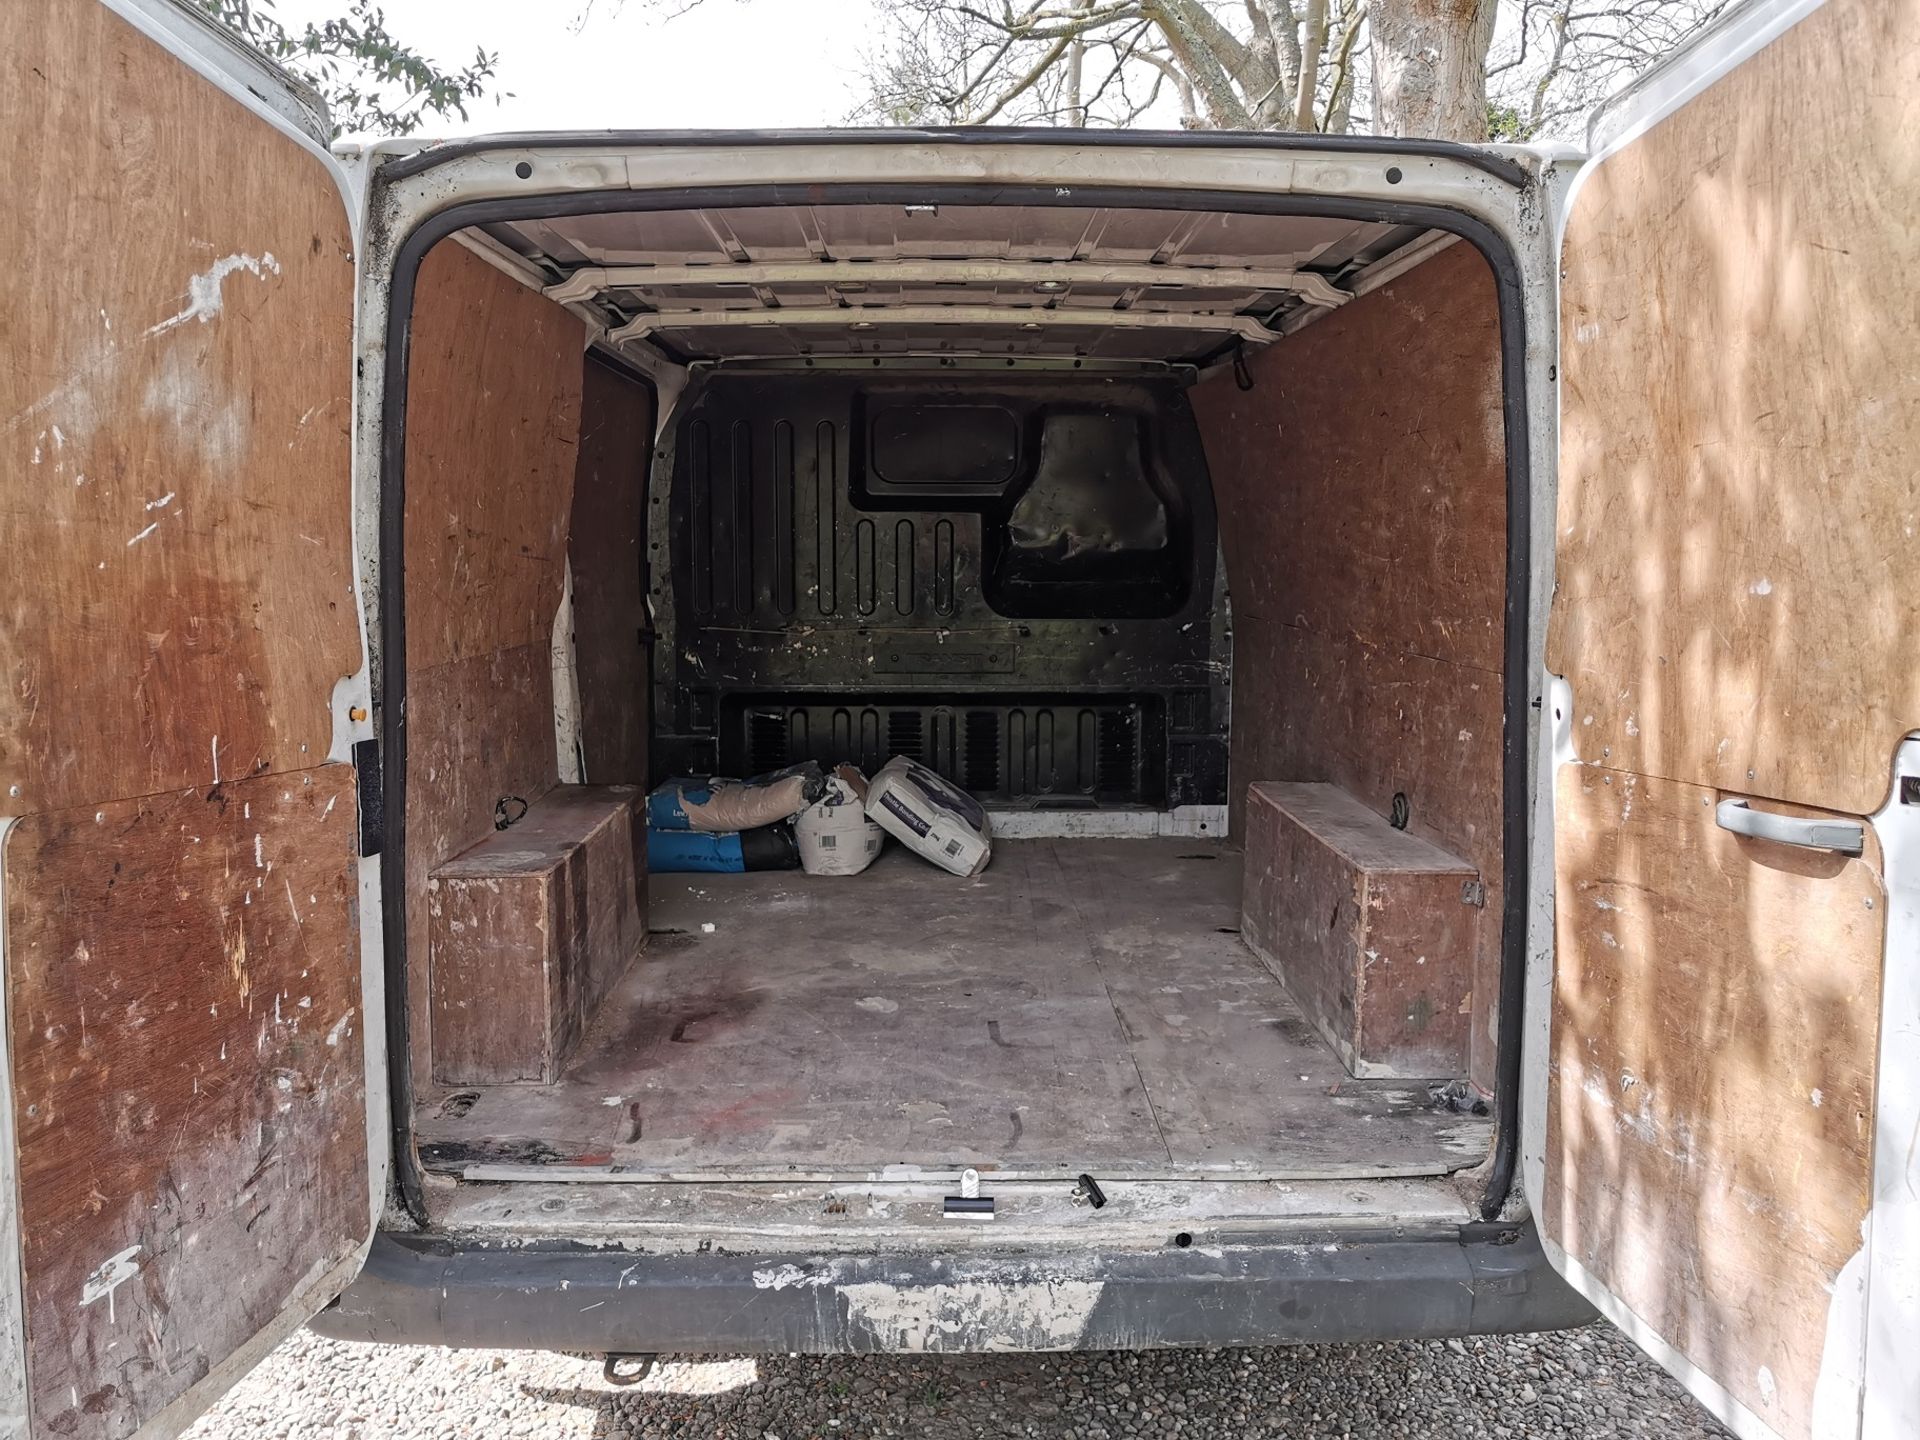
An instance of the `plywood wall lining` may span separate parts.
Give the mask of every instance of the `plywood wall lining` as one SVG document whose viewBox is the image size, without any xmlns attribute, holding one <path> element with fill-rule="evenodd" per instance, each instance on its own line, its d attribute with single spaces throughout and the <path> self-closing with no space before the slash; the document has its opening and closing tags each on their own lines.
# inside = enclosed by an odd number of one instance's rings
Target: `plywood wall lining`
<svg viewBox="0 0 1920 1440">
<path fill-rule="evenodd" d="M 1230 832 L 1242 834 L 1246 785 L 1257 780 L 1337 783 L 1383 815 L 1400 792 L 1411 802 L 1412 831 L 1472 861 L 1487 887 L 1486 915 L 1501 914 L 1506 461 L 1498 303 L 1493 272 L 1476 250 L 1462 243 L 1249 360 L 1256 387 L 1243 393 L 1226 374 L 1193 389 L 1219 510 L 1234 630 Z M 1502 927 L 1481 924 L 1475 954 L 1470 1075 L 1489 1088 L 1494 1078 Z"/>
<path fill-rule="evenodd" d="M 408 667 L 411 674 L 481 654 L 550 641 L 561 589 L 580 425 L 584 329 L 582 321 L 455 242 L 441 242 L 423 260 L 415 287 L 408 381 L 405 509 Z"/>
<path fill-rule="evenodd" d="M 1920 526 L 1920 368 L 1914 365 L 1920 313 L 1894 296 L 1920 265 L 1920 230 L 1912 224 L 1920 15 L 1911 4 L 1829 3 L 1586 179 L 1565 233 L 1561 348 L 1563 394 L 1556 601 L 1547 664 L 1573 686 L 1579 754 L 1619 769 L 1867 814 L 1887 796 L 1894 749 L 1920 722 L 1920 667 L 1912 663 L 1920 609 L 1913 559 Z"/>
<path fill-rule="evenodd" d="M 508 794 L 533 802 L 559 782 L 554 735 L 551 643 L 563 586 L 580 434 L 585 333 L 582 321 L 450 240 L 429 251 L 416 280 L 406 425 L 405 565 L 408 734 L 406 813 L 407 956 L 411 1067 L 417 1085 L 427 1083 L 431 1056 L 426 879 L 434 866 L 492 833 L 497 800 Z"/>
</svg>

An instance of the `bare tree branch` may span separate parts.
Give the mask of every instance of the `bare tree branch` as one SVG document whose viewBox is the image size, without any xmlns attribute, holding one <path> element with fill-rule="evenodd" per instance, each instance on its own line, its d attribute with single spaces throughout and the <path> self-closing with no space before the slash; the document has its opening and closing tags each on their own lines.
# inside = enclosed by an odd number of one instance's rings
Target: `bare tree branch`
<svg viewBox="0 0 1920 1440">
<path fill-rule="evenodd" d="M 1577 132 L 1581 115 L 1716 14 L 1731 0 L 874 0 L 882 20 L 876 53 L 867 58 L 868 94 L 856 116 L 891 123 L 1028 123 L 1112 126 L 1177 122 L 1190 127 L 1304 128 L 1339 133 L 1368 122 L 1395 133 L 1481 134 L 1488 125 L 1501 140 Z M 699 0 L 625 0 L 667 11 Z"/>
<path fill-rule="evenodd" d="M 1041 80 L 1066 51 L 1072 39 L 1067 36 L 1056 40 L 1030 68 L 984 110 L 967 117 L 962 123 L 969 125 L 985 124 L 1001 113 L 1007 106 Z"/>
</svg>

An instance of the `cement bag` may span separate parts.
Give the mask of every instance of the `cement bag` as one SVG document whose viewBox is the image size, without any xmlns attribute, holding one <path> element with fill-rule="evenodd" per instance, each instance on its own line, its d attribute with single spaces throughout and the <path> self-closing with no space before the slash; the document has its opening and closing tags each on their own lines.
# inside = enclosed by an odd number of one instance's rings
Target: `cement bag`
<svg viewBox="0 0 1920 1440">
<path fill-rule="evenodd" d="M 854 875 L 868 867 L 884 848 L 885 832 L 868 817 L 866 810 L 867 781 L 857 768 L 843 764 L 827 777 L 825 791 L 820 800 L 801 812 L 794 822 L 802 868 L 810 875 Z"/>
<path fill-rule="evenodd" d="M 724 833 L 751 830 L 792 818 L 824 793 L 824 776 L 818 763 L 812 761 L 742 780 L 719 777 L 685 777 L 666 781 L 648 795 L 647 818 L 650 829 Z"/>
<path fill-rule="evenodd" d="M 990 855 L 990 828 L 985 809 L 971 796 L 907 757 L 895 756 L 873 776 L 868 792 L 867 813 L 874 821 L 917 854 L 956 875 L 974 876 L 986 868 Z"/>
<path fill-rule="evenodd" d="M 745 871 L 791 869 L 799 867 L 800 857 L 792 826 L 785 822 L 738 833 L 718 833 L 648 827 L 647 838 L 647 867 L 650 873 L 739 873 Z"/>
</svg>

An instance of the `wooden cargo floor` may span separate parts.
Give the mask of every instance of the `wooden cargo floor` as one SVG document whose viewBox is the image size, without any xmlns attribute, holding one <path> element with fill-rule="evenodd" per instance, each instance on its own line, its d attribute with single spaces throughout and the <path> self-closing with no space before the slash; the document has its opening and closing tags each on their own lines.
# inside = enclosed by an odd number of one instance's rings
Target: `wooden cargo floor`
<svg viewBox="0 0 1920 1440">
<path fill-rule="evenodd" d="M 895 844 L 861 877 L 810 877 L 797 872 L 651 878 L 649 950 L 605 1004 L 561 1084 L 428 1092 L 418 1110 L 422 1154 L 430 1169 L 456 1173 L 474 1163 L 610 1163 L 666 1172 L 867 1172 L 890 1164 L 1146 1176 L 1217 1170 L 1272 1177 L 1430 1175 L 1478 1164 L 1491 1142 L 1490 1121 L 1433 1109 L 1423 1083 L 1352 1081 L 1238 934 L 1239 852 L 1216 842 L 1174 839 L 1000 841 L 987 872 L 970 881 L 937 871 Z"/>
</svg>

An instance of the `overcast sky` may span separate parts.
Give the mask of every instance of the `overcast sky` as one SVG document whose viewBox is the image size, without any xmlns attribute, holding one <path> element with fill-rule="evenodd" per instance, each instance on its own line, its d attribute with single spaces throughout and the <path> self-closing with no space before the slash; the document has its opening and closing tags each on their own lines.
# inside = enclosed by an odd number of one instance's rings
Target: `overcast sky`
<svg viewBox="0 0 1920 1440">
<path fill-rule="evenodd" d="M 425 134 L 573 128 L 771 127 L 841 124 L 859 99 L 860 56 L 872 45 L 870 0 L 705 0 L 671 20 L 644 0 L 594 0 L 582 26 L 574 26 L 588 0 L 384 0 L 388 27 L 400 41 L 449 66 L 466 61 L 477 46 L 499 54 L 497 88 L 510 95 L 472 105 L 468 123 L 429 121 Z M 288 27 L 344 12 L 342 0 L 279 0 L 275 12 Z"/>
</svg>

